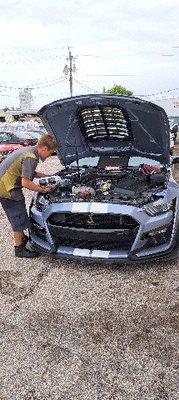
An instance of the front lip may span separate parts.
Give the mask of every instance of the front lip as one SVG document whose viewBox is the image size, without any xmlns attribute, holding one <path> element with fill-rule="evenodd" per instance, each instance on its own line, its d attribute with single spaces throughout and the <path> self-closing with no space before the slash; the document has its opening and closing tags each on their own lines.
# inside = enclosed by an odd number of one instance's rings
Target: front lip
<svg viewBox="0 0 179 400">
<path fill-rule="evenodd" d="M 63 259 L 68 260 L 79 261 L 85 261 L 89 263 L 94 263 L 112 264 L 140 264 L 149 262 L 150 263 L 154 261 L 160 261 L 165 262 L 168 258 L 172 257 L 176 258 L 178 255 L 179 244 L 178 240 L 174 239 L 170 247 L 166 249 L 159 248 L 159 251 L 154 254 L 150 254 L 138 257 L 138 254 L 131 254 L 128 256 L 122 253 L 120 257 L 114 255 L 114 257 L 108 257 L 108 254 L 102 255 L 95 253 L 87 255 L 86 256 L 84 252 L 80 254 L 76 252 L 75 254 L 69 253 L 64 247 L 59 253 L 59 251 L 55 253 L 50 251 L 42 246 L 42 244 L 33 243 L 34 247 L 37 251 L 42 254 L 46 253 L 50 258 L 59 260 Z M 179 228 L 176 235 L 177 238 L 179 235 Z"/>
<path fill-rule="evenodd" d="M 33 241 L 34 238 L 36 240 L 35 236 L 32 235 L 32 242 L 34 247 L 38 251 L 43 254 L 46 253 L 50 258 L 55 259 L 79 260 L 80 261 L 86 260 L 88 262 L 97 263 L 97 262 L 101 263 L 102 262 L 108 264 L 112 263 L 121 264 L 142 263 L 147 261 L 152 262 L 152 260 L 160 261 L 160 260 L 165 262 L 167 259 L 167 257 L 174 256 L 178 256 L 179 242 L 179 227 L 177 232 L 171 243 L 167 248 L 162 248 L 160 245 L 160 248 L 152 254 L 148 254 L 140 256 L 136 253 L 132 253 L 128 254 L 124 252 L 119 255 L 115 254 L 109 257 L 109 252 L 101 252 L 96 250 L 92 253 L 87 249 L 80 249 L 80 253 L 77 248 L 75 253 L 69 252 L 69 248 L 64 247 L 59 250 L 54 248 L 52 249 L 44 248 L 44 244 L 41 240 L 38 243 Z"/>
<path fill-rule="evenodd" d="M 73 248 L 66 246 L 61 246 L 53 241 L 48 228 L 47 221 L 48 217 L 54 212 L 85 212 L 108 213 L 119 214 L 119 205 L 95 203 L 64 203 L 60 204 L 54 204 L 48 207 L 43 213 L 37 211 L 34 205 L 32 205 L 31 211 L 33 219 L 42 227 L 45 228 L 47 236 L 47 241 L 40 239 L 32 230 L 32 239 L 36 246 L 44 252 L 51 253 L 56 258 L 64 257 L 85 259 L 113 261 L 118 262 L 126 262 L 134 259 L 135 260 L 154 258 L 169 251 L 169 250 L 172 245 L 174 234 L 172 234 L 170 242 L 164 245 L 160 245 L 152 250 L 142 251 L 143 243 L 144 243 L 141 239 L 142 234 L 171 223 L 173 219 L 173 212 L 170 210 L 167 212 L 158 216 L 153 217 L 149 217 L 143 210 L 133 206 L 120 205 L 120 214 L 131 216 L 139 223 L 139 228 L 136 237 L 132 246 L 128 251 L 123 250 L 119 251 L 112 251 L 90 250 L 86 248 L 82 249 L 77 247 Z"/>
</svg>

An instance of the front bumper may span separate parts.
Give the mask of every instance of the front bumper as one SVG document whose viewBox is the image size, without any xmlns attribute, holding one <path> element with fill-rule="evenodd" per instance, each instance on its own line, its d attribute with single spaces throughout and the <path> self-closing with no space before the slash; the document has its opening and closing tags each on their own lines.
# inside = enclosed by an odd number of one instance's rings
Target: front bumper
<svg viewBox="0 0 179 400">
<path fill-rule="evenodd" d="M 179 226 L 177 217 L 177 213 L 171 210 L 155 217 L 150 217 L 141 209 L 133 206 L 125 205 L 97 203 L 85 203 L 64 203 L 52 204 L 43 212 L 38 211 L 34 205 L 31 207 L 31 218 L 32 224 L 31 237 L 34 247 L 43 253 L 48 253 L 51 257 L 56 258 L 66 257 L 73 259 L 85 259 L 95 261 L 102 261 L 124 263 L 136 261 L 157 259 L 177 252 L 178 246 Z M 128 217 L 135 222 L 130 233 L 130 229 L 93 229 L 73 229 L 56 225 L 51 226 L 49 219 L 52 214 L 60 214 L 67 213 L 84 214 L 101 215 L 104 220 L 110 215 L 117 219 L 119 215 Z M 156 244 L 152 246 L 148 246 L 147 237 L 152 232 L 159 232 L 166 226 L 168 231 L 165 242 Z"/>
</svg>

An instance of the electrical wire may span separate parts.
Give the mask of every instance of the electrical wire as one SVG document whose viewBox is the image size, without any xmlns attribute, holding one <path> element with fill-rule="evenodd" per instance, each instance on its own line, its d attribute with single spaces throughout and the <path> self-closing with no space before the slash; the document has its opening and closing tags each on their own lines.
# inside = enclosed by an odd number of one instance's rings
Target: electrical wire
<svg viewBox="0 0 179 400">
<path fill-rule="evenodd" d="M 171 92 L 179 90 L 179 88 L 172 88 L 174 89 L 163 90 L 165 91 L 160 91 L 155 93 L 144 95 L 137 95 L 135 96 L 143 97 L 147 97 L 158 96 L 156 95 L 171 93 Z M 74 80 L 74 81 L 83 87 L 89 90 L 95 91 L 93 92 L 96 93 L 100 93 L 91 88 L 81 82 L 80 82 L 75 79 Z"/>
<path fill-rule="evenodd" d="M 33 88 L 35 89 L 39 89 L 53 86 L 58 85 L 58 84 L 63 82 L 68 79 L 66 77 L 64 78 L 63 79 L 56 82 L 55 82 L 45 85 L 37 86 Z"/>
<path fill-rule="evenodd" d="M 90 87 L 89 87 L 81 82 L 77 80 L 74 78 L 74 81 L 81 86 L 81 87 L 91 91 L 97 94 L 100 92 L 98 91 L 97 91 L 94 89 Z"/>
<path fill-rule="evenodd" d="M 29 85 L 31 84 L 24 84 L 24 85 L 20 87 L 21 86 L 16 87 L 18 86 L 1 85 L 0 84 L 0 88 L 5 89 L 11 89 L 9 90 L 15 89 L 17 90 L 26 88 L 33 89 L 38 89 L 47 87 L 57 85 L 62 82 L 68 79 L 66 78 L 68 77 L 62 77 L 57 80 L 51 81 L 46 81 L 46 84 L 43 83 L 45 82 Z"/>
<path fill-rule="evenodd" d="M 25 52 L 25 54 L 29 54 L 29 52 L 35 53 L 39 52 L 50 51 L 58 51 L 66 49 L 66 47 L 64 46 L 60 47 L 48 48 L 34 48 L 28 49 L 27 47 L 23 48 L 20 50 L 15 48 L 10 50 L 2 48 L 0 48 L 0 54 L 5 55 L 8 53 L 10 55 L 18 54 L 23 56 Z"/>
<path fill-rule="evenodd" d="M 15 65 L 31 63 L 47 61 L 50 61 L 48 62 L 55 60 L 64 59 L 65 55 L 61 56 L 53 56 L 47 57 L 43 56 L 39 58 L 29 58 L 31 59 L 26 58 L 13 60 L 3 60 L 2 55 L 1 56 L 1 64 L 10 65 L 15 64 Z"/>
<path fill-rule="evenodd" d="M 169 93 L 173 91 L 179 90 L 179 88 L 172 88 L 174 89 L 169 89 L 164 91 L 160 91 L 155 93 L 144 95 L 139 95 L 137 96 L 146 97 L 157 96 L 157 95 Z"/>
<path fill-rule="evenodd" d="M 58 80 L 56 79 L 60 80 L 64 78 L 64 75 L 58 77 L 56 76 L 51 77 L 51 79 L 48 78 L 50 77 L 44 77 L 43 81 L 42 79 L 37 79 L 36 82 L 32 82 L 29 86 L 36 85 L 44 84 L 44 82 L 54 82 Z M 11 81 L 11 84 L 7 86 L 10 87 L 8 86 L 14 87 L 13 85 L 17 86 L 16 85 L 17 83 L 17 79 L 16 81 Z M 0 88 L 4 87 L 4 88 L 8 85 L 4 82 L 0 82 Z M 21 79 L 19 85 L 22 85 L 23 87 L 28 84 L 22 80 Z"/>
</svg>

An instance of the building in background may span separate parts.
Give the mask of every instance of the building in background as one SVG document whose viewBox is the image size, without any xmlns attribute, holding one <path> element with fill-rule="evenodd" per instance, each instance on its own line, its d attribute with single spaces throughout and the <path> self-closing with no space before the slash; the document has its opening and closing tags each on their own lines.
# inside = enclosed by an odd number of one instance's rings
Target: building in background
<svg viewBox="0 0 179 400">
<path fill-rule="evenodd" d="M 5 122 L 6 118 L 5 119 L 6 115 L 4 110 L 0 110 L 0 122 Z"/>
<path fill-rule="evenodd" d="M 4 123 L 3 122 L 7 123 L 11 123 L 17 121 L 21 122 L 26 121 L 35 121 L 39 123 L 41 123 L 41 121 L 39 117 L 37 115 L 37 110 L 32 110 L 32 109 L 30 110 L 26 110 L 26 112 L 24 112 L 20 110 L 11 110 L 3 111 L 5 110 L 0 110 L 0 123 Z"/>
<path fill-rule="evenodd" d="M 32 109 L 33 99 L 32 92 L 32 88 L 24 88 L 20 90 L 19 95 L 20 110 L 24 112 L 29 111 Z"/>
<path fill-rule="evenodd" d="M 10 123 L 13 122 L 14 118 L 13 119 L 12 113 L 10 109 L 4 109 L 0 110 L 0 122 L 6 122 Z"/>
</svg>

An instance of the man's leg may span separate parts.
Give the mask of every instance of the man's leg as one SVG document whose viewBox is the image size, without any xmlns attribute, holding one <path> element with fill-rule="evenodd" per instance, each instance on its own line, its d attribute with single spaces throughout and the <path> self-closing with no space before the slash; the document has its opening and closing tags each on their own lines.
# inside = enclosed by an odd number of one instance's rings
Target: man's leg
<svg viewBox="0 0 179 400">
<path fill-rule="evenodd" d="M 9 199 L 2 199 L 1 197 L 0 201 L 2 206 L 11 225 L 13 232 L 15 247 L 14 246 L 15 251 L 15 255 L 16 257 L 25 258 L 34 258 L 38 256 L 38 252 L 28 250 L 25 246 L 27 242 L 27 237 L 24 241 L 25 236 L 23 231 L 29 228 L 30 222 L 29 224 L 29 219 L 27 213 L 24 199 L 19 201 L 17 201 Z"/>
<path fill-rule="evenodd" d="M 29 240 L 29 236 L 27 236 L 24 232 L 24 231 L 21 232 L 13 231 L 14 245 L 15 246 L 19 246 L 23 244 L 24 248 L 25 247 Z M 29 249 L 30 251 L 30 248 Z"/>
<path fill-rule="evenodd" d="M 15 246 L 19 246 L 22 245 L 24 237 L 25 237 L 24 234 L 24 232 L 13 231 L 14 240 L 14 244 Z"/>
</svg>

